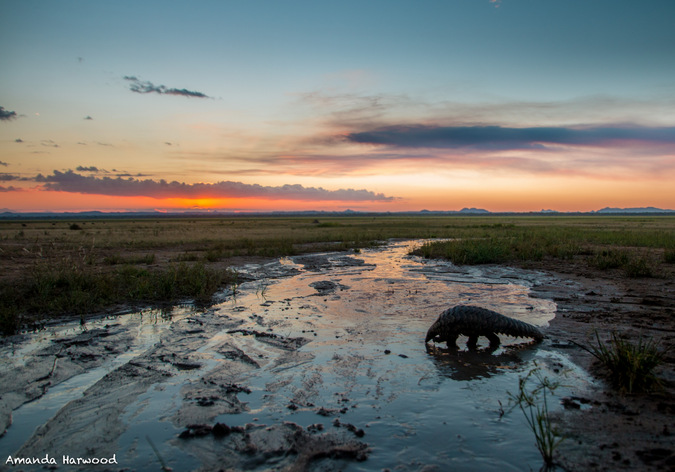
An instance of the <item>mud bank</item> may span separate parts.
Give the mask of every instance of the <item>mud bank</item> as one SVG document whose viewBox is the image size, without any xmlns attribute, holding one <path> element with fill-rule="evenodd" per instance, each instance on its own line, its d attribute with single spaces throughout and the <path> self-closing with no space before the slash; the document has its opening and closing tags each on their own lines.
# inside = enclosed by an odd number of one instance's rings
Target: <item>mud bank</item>
<svg viewBox="0 0 675 472">
<path fill-rule="evenodd" d="M 108 457 L 115 454 L 119 465 L 114 469 L 98 466 L 97 470 L 158 470 L 164 466 L 179 470 L 427 470 L 536 470 L 542 465 L 533 437 L 519 413 L 503 415 L 509 392 L 517 390 L 518 378 L 538 364 L 550 377 L 567 372 L 560 397 L 591 400 L 581 413 L 553 407 L 568 431 L 581 435 L 579 421 L 564 422 L 573 415 L 595 415 L 602 387 L 573 362 L 592 367 L 570 341 L 586 335 L 570 314 L 581 313 L 578 294 L 587 292 L 583 282 L 541 271 L 499 267 L 459 268 L 447 263 L 407 257 L 410 243 L 400 243 L 354 255 L 320 254 L 240 267 L 243 282 L 234 293 L 222 293 L 222 303 L 201 312 L 188 307 L 104 318 L 83 326 L 64 324 L 39 333 L 4 339 L 0 372 L 0 417 L 7 432 L 0 440 L 0 458 L 53 456 Z M 533 347 L 523 339 L 504 338 L 502 347 L 493 353 L 467 351 L 429 355 L 423 347 L 424 332 L 443 309 L 459 303 L 477 304 L 543 327 L 550 338 Z M 562 462 L 573 471 L 591 466 L 580 451 L 599 447 L 598 436 L 578 436 L 561 450 Z M 10 470 L 37 470 L 38 466 L 15 466 Z M 643 463 L 657 467 L 665 462 Z"/>
<path fill-rule="evenodd" d="M 594 375 L 599 380 L 592 384 L 586 395 L 573 399 L 557 417 L 557 424 L 568 438 L 559 449 L 558 461 L 565 470 L 574 471 L 654 470 L 675 470 L 675 451 L 673 435 L 675 431 L 675 315 L 673 309 L 675 298 L 675 285 L 671 277 L 639 279 L 629 278 L 617 271 L 602 271 L 571 263 L 554 266 L 549 263 L 547 267 L 559 282 L 552 284 L 546 283 L 533 287 L 533 295 L 553 300 L 557 305 L 557 313 L 548 330 L 548 335 L 561 341 L 559 345 L 573 362 Z M 654 392 L 629 395 L 617 393 L 603 381 L 605 371 L 590 354 L 577 345 L 591 345 L 596 329 L 603 339 L 607 339 L 612 331 L 637 342 L 640 337 L 655 339 L 666 354 L 657 374 L 662 381 L 661 389 Z"/>
</svg>

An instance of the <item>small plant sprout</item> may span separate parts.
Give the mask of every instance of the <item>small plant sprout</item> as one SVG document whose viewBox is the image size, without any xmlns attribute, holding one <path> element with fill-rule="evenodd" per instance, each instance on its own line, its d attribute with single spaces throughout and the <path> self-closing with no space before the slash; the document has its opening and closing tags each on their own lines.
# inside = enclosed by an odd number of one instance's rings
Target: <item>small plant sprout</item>
<svg viewBox="0 0 675 472">
<path fill-rule="evenodd" d="M 260 280 L 258 287 L 256 290 L 256 296 L 265 300 L 267 299 L 266 294 L 267 294 L 267 290 L 269 286 L 269 282 L 264 278 Z"/>
<path fill-rule="evenodd" d="M 161 465 L 161 470 L 165 472 L 172 472 L 173 470 L 172 468 L 168 466 L 160 454 L 159 451 L 153 442 L 148 435 L 146 435 L 146 439 L 149 444 L 154 452 Z"/>
<path fill-rule="evenodd" d="M 549 413 L 548 399 L 560 385 L 558 381 L 553 381 L 542 374 L 540 367 L 534 367 L 523 377 L 519 377 L 519 388 L 517 394 L 508 393 L 510 400 L 515 403 L 509 412 L 518 407 L 523 413 L 530 429 L 534 433 L 537 447 L 545 463 L 542 470 L 550 470 L 554 462 L 553 457 L 556 449 L 564 439 L 564 438 L 552 424 Z"/>
<path fill-rule="evenodd" d="M 231 275 L 232 277 L 230 285 L 231 285 L 232 295 L 235 300 L 236 296 L 239 290 L 239 274 L 237 270 L 231 270 Z"/>
</svg>

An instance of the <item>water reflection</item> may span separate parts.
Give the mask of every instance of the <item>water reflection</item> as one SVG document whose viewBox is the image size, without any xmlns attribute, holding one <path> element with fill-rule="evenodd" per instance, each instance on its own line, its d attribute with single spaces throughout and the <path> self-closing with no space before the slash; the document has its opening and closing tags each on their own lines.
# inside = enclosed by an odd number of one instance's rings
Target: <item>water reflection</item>
<svg viewBox="0 0 675 472">
<path fill-rule="evenodd" d="M 467 381 L 488 378 L 492 376 L 514 371 L 532 360 L 535 356 L 534 352 L 526 348 L 505 350 L 499 347 L 488 347 L 481 349 L 460 350 L 455 348 L 444 348 L 437 346 L 427 345 L 427 351 L 440 375 L 458 381 Z"/>
</svg>

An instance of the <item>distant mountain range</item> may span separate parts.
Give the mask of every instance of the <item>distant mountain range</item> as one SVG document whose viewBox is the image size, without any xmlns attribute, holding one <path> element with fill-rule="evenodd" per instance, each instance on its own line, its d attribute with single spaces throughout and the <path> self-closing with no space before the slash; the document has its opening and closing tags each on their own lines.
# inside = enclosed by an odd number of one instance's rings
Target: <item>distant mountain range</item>
<svg viewBox="0 0 675 472">
<path fill-rule="evenodd" d="M 607 207 L 597 211 L 596 213 L 671 213 L 675 212 L 675 210 L 666 210 L 653 207 L 627 208 L 613 208 Z"/>
<path fill-rule="evenodd" d="M 396 212 L 364 212 L 347 209 L 341 212 L 323 211 L 298 211 L 246 212 L 211 211 L 161 212 L 155 211 L 119 212 L 88 211 L 84 212 L 15 212 L 6 210 L 0 214 L 0 219 L 33 218 L 124 218 L 135 217 L 139 218 L 156 217 L 205 216 L 209 217 L 236 216 L 277 216 L 281 215 L 292 216 L 320 216 L 377 215 L 495 215 L 552 215 L 561 214 L 570 215 L 625 214 L 633 215 L 638 214 L 652 215 L 669 214 L 675 214 L 675 210 L 651 207 L 629 208 L 617 208 L 607 207 L 596 211 L 582 212 L 560 212 L 555 210 L 543 209 L 538 212 L 491 212 L 485 209 L 473 208 L 464 208 L 458 211 L 432 211 L 428 210 Z"/>
</svg>

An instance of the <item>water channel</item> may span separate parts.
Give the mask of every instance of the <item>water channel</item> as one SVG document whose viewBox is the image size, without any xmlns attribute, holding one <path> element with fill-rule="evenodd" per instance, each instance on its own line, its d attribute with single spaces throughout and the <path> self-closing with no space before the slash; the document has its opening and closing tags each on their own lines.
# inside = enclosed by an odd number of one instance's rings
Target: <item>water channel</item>
<svg viewBox="0 0 675 472">
<path fill-rule="evenodd" d="M 530 288 L 548 275 L 496 266 L 462 268 L 446 262 L 426 261 L 407 254 L 420 241 L 397 241 L 380 248 L 349 254 L 341 253 L 300 256 L 239 268 L 243 282 L 217 305 L 202 311 L 184 307 L 169 312 L 121 315 L 89 323 L 86 327 L 62 325 L 2 347 L 2 370 L 6 374 L 26 368 L 28 358 L 62 340 L 98 330 L 108 333 L 87 346 L 96 366 L 77 373 L 13 411 L 13 424 L 0 439 L 0 457 L 51 455 L 60 463 L 64 454 L 75 457 L 114 455 L 119 465 L 109 470 L 161 470 L 161 463 L 175 470 L 210 470 L 217 466 L 237 470 L 303 470 L 292 461 L 293 450 L 282 452 L 289 431 L 297 427 L 316 435 L 338 434 L 346 441 L 368 445 L 366 460 L 313 458 L 307 470 L 423 470 L 505 471 L 538 470 L 542 462 L 522 413 L 517 409 L 507 414 L 510 392 L 517 393 L 518 379 L 537 366 L 551 378 L 566 373 L 560 395 L 584 388 L 589 379 L 546 341 L 530 346 L 528 340 L 502 337 L 502 346 L 492 353 L 467 351 L 459 338 L 460 352 L 426 352 L 423 340 L 427 329 L 443 310 L 458 304 L 479 305 L 545 328 L 557 312 L 554 301 L 530 297 Z M 250 428 L 249 442 L 261 441 L 245 449 L 234 433 L 223 438 L 212 435 L 180 438 L 188 425 L 219 423 Z M 106 343 L 120 343 L 124 340 L 123 353 Z M 22 466 L 15 470 L 38 470 L 39 466 Z M 116 355 L 97 354 L 96 347 L 111 352 Z M 54 363 L 54 356 L 43 355 L 45 362 Z"/>
</svg>

